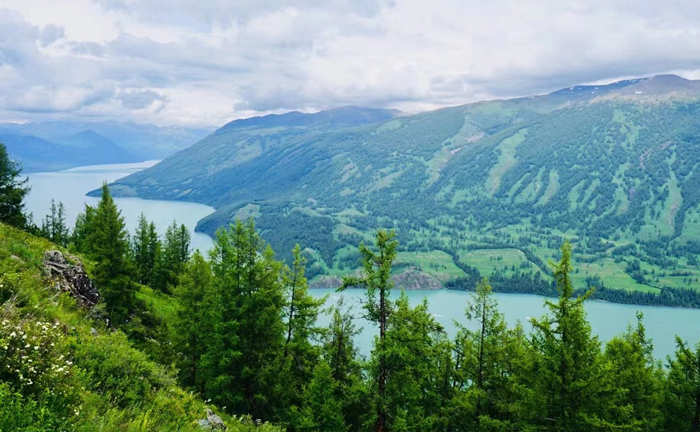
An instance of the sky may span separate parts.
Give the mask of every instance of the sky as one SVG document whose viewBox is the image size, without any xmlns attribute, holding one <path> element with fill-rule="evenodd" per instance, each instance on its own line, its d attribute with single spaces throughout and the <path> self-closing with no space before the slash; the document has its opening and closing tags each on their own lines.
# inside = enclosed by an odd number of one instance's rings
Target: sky
<svg viewBox="0 0 700 432">
<path fill-rule="evenodd" d="M 184 126 L 217 126 L 238 118 L 297 110 L 308 112 L 347 105 L 394 108 L 411 113 L 489 99 L 540 94 L 579 84 L 612 82 L 620 79 L 670 73 L 700 80 L 700 1 L 691 0 L 286 0 L 0 0 L 0 123 L 52 120 L 120 120 Z"/>
</svg>

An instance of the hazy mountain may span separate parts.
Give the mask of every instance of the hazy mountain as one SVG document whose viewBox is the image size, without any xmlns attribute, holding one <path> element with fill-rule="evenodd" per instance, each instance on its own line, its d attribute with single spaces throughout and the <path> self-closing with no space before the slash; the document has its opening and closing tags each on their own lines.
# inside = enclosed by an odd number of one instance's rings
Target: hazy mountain
<svg viewBox="0 0 700 432">
<path fill-rule="evenodd" d="M 357 265 L 351 248 L 379 226 L 394 226 L 401 237 L 405 262 L 437 275 L 444 281 L 476 273 L 464 265 L 482 269 L 481 274 L 509 277 L 547 272 L 546 260 L 565 236 L 573 240 L 584 265 L 578 281 L 593 283 L 598 275 L 609 285 L 646 290 L 665 285 L 686 286 L 699 277 L 696 254 L 700 254 L 700 84 L 675 76 L 668 75 L 620 82 L 604 86 L 576 86 L 545 95 L 472 104 L 415 115 L 353 125 L 320 120 L 331 117 L 327 111 L 313 115 L 319 121 L 297 114 L 238 121 L 225 126 L 200 142 L 153 167 L 118 181 L 112 189 L 117 193 L 153 198 L 190 200 L 213 205 L 219 210 L 201 222 L 199 228 L 209 233 L 237 217 L 254 216 L 276 250 L 287 251 L 295 241 L 309 248 L 318 272 L 336 274 L 346 265 Z M 480 263 L 478 251 L 497 248 L 503 261 Z M 428 262 L 420 254 L 434 254 Z"/>
<path fill-rule="evenodd" d="M 58 170 L 83 165 L 136 162 L 163 158 L 187 147 L 207 135 L 211 131 L 203 128 L 163 127 L 147 124 L 112 122 L 71 122 L 63 121 L 20 124 L 6 123 L 0 125 L 0 140 L 7 145 L 11 156 L 17 159 L 23 164 L 25 171 L 35 171 Z"/>
</svg>

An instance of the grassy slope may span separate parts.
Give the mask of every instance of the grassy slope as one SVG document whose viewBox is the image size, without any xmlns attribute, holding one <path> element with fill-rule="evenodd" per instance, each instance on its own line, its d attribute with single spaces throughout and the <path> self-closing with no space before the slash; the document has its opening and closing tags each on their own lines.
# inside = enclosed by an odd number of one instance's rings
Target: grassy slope
<svg viewBox="0 0 700 432">
<path fill-rule="evenodd" d="M 73 359 L 74 364 L 69 377 L 78 396 L 75 418 L 68 421 L 76 431 L 151 431 L 200 430 L 195 421 L 206 417 L 206 404 L 192 394 L 178 387 L 170 373 L 150 360 L 145 354 L 134 348 L 121 332 L 108 330 L 85 310 L 81 308 L 66 294 L 58 294 L 41 273 L 43 253 L 57 246 L 0 223 L 0 291 L 5 301 L 0 308 L 2 318 L 11 322 L 59 322 L 62 329 L 67 357 Z M 5 410 L 0 406 L 0 430 L 53 430 L 42 423 L 47 415 L 30 412 L 26 400 L 22 413 L 12 407 L 0 391 L 0 398 Z M 162 313 L 173 313 L 172 304 L 150 291 L 144 290 L 138 295 Z M 246 431 L 254 429 L 232 418 L 223 416 L 231 431 Z M 0 331 L 0 342 L 8 340 L 11 336 Z M 276 430 L 268 425 L 255 430 Z M 93 336 L 91 329 L 96 329 L 98 334 Z M 31 424 L 17 424 L 21 420 Z"/>
</svg>

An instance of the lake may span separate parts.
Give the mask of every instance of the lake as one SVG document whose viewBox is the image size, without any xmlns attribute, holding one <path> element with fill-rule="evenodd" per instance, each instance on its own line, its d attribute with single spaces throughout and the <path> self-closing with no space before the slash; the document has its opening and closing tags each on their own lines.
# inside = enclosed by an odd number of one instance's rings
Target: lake
<svg viewBox="0 0 700 432">
<path fill-rule="evenodd" d="M 153 165 L 159 161 L 149 161 L 141 163 L 86 166 L 63 171 L 43 173 L 32 173 L 28 174 L 31 191 L 26 201 L 26 209 L 33 214 L 35 222 L 38 226 L 49 211 L 51 199 L 65 204 L 67 225 L 72 228 L 79 213 L 83 211 L 85 204 L 96 205 L 100 198 L 86 197 L 87 193 L 100 187 L 104 181 L 109 183 L 133 173 Z M 193 230 L 199 220 L 214 212 L 214 208 L 201 204 L 173 201 L 145 200 L 138 198 L 115 198 L 115 202 L 123 214 L 128 231 L 133 234 L 138 223 L 139 216 L 142 212 L 149 221 L 153 221 L 162 235 L 168 227 L 175 220 Z M 212 240 L 208 235 L 201 233 L 193 233 L 192 246 L 206 252 L 212 246 Z"/>
<path fill-rule="evenodd" d="M 643 311 L 648 335 L 653 339 L 656 358 L 662 358 L 674 352 L 676 335 L 695 344 L 700 338 L 700 310 L 615 304 L 591 300 L 585 305 L 593 331 L 604 341 L 623 332 L 629 324 L 634 322 L 636 311 Z M 84 196 L 88 192 L 100 187 L 103 181 L 110 182 L 152 165 L 158 161 L 150 161 L 138 164 L 106 165 L 83 167 L 57 172 L 28 174 L 32 190 L 27 199 L 27 210 L 33 213 L 37 224 L 48 213 L 51 199 L 63 202 L 66 208 L 67 222 L 72 227 L 76 217 L 86 204 L 95 205 L 99 199 Z M 132 234 L 142 211 L 149 220 L 154 221 L 162 233 L 174 219 L 193 230 L 199 220 L 215 211 L 212 207 L 200 204 L 171 201 L 147 200 L 135 198 L 116 198 L 115 201 L 125 217 L 127 227 Z M 457 291 L 439 290 L 435 291 L 411 291 L 407 293 L 413 305 L 427 298 L 430 304 L 430 310 L 452 336 L 455 332 L 454 319 L 458 320 L 469 327 L 471 323 L 466 322 L 463 312 L 470 293 Z M 518 320 L 529 330 L 528 317 L 540 317 L 544 312 L 542 296 L 511 294 L 494 294 L 509 325 L 514 325 Z M 364 329 L 357 342 L 363 354 L 368 354 L 377 329 L 358 318 L 358 326 Z M 359 301 L 364 293 L 358 290 L 350 290 L 342 294 L 355 308 L 355 315 L 362 313 Z M 194 233 L 192 240 L 193 247 L 208 251 L 212 244 L 211 238 L 204 234 Z M 332 290 L 310 290 L 315 297 L 329 296 L 328 304 L 334 304 L 341 295 Z M 322 324 L 328 323 L 329 317 L 324 315 L 320 319 Z M 394 292 L 391 297 L 396 299 L 400 293 Z"/>
</svg>

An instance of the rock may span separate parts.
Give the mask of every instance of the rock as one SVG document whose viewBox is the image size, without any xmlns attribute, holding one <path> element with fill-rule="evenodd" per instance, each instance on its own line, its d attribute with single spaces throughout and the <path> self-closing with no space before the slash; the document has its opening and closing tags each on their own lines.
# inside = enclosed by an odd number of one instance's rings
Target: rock
<svg viewBox="0 0 700 432">
<path fill-rule="evenodd" d="M 97 330 L 95 328 L 91 328 L 91 330 L 90 331 L 92 336 L 97 336 L 98 334 Z"/>
<path fill-rule="evenodd" d="M 68 261 L 62 252 L 54 250 L 45 252 L 43 260 L 44 269 L 46 276 L 54 281 L 58 290 L 64 292 L 68 292 L 72 297 L 76 299 L 81 306 L 88 308 L 92 308 L 99 300 L 99 293 L 85 271 L 82 264 L 76 257 L 68 255 L 73 264 Z"/>
<path fill-rule="evenodd" d="M 201 419 L 197 421 L 197 423 L 200 429 L 205 430 L 211 430 L 211 427 L 209 421 L 205 419 Z"/>
<path fill-rule="evenodd" d="M 407 269 L 407 270 L 399 274 L 392 276 L 395 288 L 409 290 L 435 290 L 442 289 L 443 285 L 438 279 L 431 275 L 414 269 Z"/>
<path fill-rule="evenodd" d="M 309 288 L 314 289 L 336 289 L 342 285 L 342 281 L 341 278 L 334 276 L 322 275 L 315 280 L 309 284 Z"/>
<path fill-rule="evenodd" d="M 207 409 L 207 420 L 212 431 L 213 430 L 222 430 L 226 431 L 228 428 L 220 417 L 212 412 L 210 409 Z"/>
</svg>

